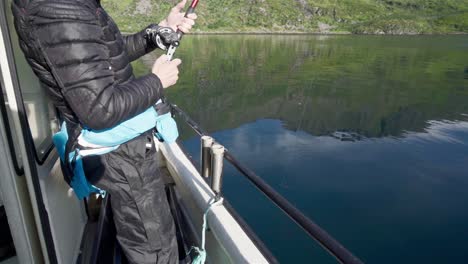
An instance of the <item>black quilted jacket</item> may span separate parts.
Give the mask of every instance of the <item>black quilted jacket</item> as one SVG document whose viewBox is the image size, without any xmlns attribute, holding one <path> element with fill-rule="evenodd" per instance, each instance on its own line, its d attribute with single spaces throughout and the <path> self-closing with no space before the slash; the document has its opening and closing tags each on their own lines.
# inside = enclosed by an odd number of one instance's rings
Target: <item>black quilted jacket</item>
<svg viewBox="0 0 468 264">
<path fill-rule="evenodd" d="M 142 112 L 154 104 L 162 97 L 163 89 L 159 78 L 152 73 L 139 78 L 134 77 L 130 62 L 153 50 L 154 46 L 145 36 L 145 30 L 133 35 L 123 36 L 113 21 L 103 9 L 98 0 L 15 0 L 12 7 L 15 18 L 15 24 L 20 40 L 20 44 L 27 60 L 42 83 L 46 87 L 55 105 L 60 111 L 67 122 L 76 130 L 79 126 L 97 130 L 109 128 Z"/>
</svg>

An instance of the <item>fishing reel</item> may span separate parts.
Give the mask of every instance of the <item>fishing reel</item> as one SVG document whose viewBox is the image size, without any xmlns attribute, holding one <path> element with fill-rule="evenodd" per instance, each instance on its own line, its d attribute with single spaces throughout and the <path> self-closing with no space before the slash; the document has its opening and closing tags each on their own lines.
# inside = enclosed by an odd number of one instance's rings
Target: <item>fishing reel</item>
<svg viewBox="0 0 468 264">
<path fill-rule="evenodd" d="M 172 46 L 176 47 L 179 46 L 179 41 L 180 37 L 179 34 L 169 27 L 163 27 L 156 25 L 150 25 L 146 30 L 146 38 L 152 42 L 152 43 L 158 47 L 163 50 L 165 50 L 170 49 L 168 48 Z"/>
</svg>

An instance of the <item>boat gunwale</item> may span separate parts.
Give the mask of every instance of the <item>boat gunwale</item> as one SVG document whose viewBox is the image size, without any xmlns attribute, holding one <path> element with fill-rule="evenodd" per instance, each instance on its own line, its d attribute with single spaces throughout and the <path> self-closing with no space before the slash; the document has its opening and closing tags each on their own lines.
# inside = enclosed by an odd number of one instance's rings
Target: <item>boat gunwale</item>
<svg viewBox="0 0 468 264">
<path fill-rule="evenodd" d="M 207 219 L 210 226 L 210 230 L 232 263 L 277 263 L 276 258 L 271 261 L 267 259 L 268 255 L 264 253 L 249 235 L 242 226 L 224 204 L 211 208 L 207 215 Z M 166 166 L 176 183 L 176 188 L 179 192 L 181 188 L 192 196 L 195 205 L 202 215 L 208 207 L 210 203 L 216 196 L 200 174 L 188 156 L 177 143 L 168 144 L 166 143 L 157 143 L 158 150 L 164 158 Z M 206 250 L 210 255 L 210 248 Z"/>
</svg>

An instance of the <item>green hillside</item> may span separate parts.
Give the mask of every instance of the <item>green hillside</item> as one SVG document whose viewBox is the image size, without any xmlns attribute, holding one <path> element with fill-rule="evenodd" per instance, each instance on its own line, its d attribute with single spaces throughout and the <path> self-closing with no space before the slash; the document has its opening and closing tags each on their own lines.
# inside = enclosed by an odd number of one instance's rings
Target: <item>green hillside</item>
<svg viewBox="0 0 468 264">
<path fill-rule="evenodd" d="M 200 16 L 196 31 L 201 32 L 298 32 L 396 34 L 451 33 L 468 33 L 468 0 L 283 0 L 201 0 L 197 12 Z M 173 0 L 103 0 L 103 5 L 116 21 L 120 27 L 122 31 L 133 32 L 142 28 L 149 23 L 158 22 L 167 14 L 169 10 L 177 1 Z"/>
</svg>

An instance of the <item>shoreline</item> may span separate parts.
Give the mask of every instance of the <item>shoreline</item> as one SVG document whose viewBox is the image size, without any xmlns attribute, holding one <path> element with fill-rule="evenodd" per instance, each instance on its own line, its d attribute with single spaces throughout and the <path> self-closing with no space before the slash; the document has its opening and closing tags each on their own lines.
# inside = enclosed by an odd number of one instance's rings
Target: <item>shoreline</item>
<svg viewBox="0 0 468 264">
<path fill-rule="evenodd" d="M 357 36 L 445 36 L 464 35 L 468 35 L 468 32 L 458 32 L 440 33 L 436 33 L 406 34 L 388 34 L 366 33 L 357 33 L 359 34 L 348 32 L 303 32 L 285 31 L 287 32 L 273 31 L 270 32 L 266 31 L 250 31 L 246 32 L 224 31 L 198 31 L 189 33 L 186 35 L 288 35 L 292 36 L 297 35 L 306 35 L 329 36 L 339 36 L 343 35 L 350 36 L 350 35 Z M 137 32 L 122 32 L 122 34 L 133 34 Z"/>
<path fill-rule="evenodd" d="M 446 33 L 432 33 L 410 34 L 386 34 L 366 33 L 368 34 L 360 33 L 359 34 L 348 32 L 191 32 L 186 35 L 346 35 L 367 36 L 371 35 L 378 36 L 441 36 L 464 35 L 468 35 L 468 32 Z"/>
</svg>

